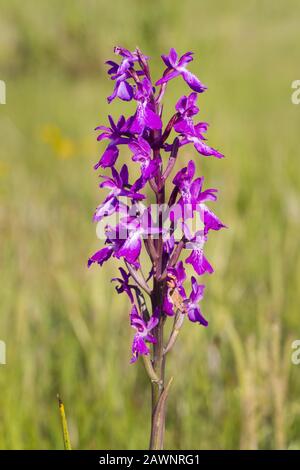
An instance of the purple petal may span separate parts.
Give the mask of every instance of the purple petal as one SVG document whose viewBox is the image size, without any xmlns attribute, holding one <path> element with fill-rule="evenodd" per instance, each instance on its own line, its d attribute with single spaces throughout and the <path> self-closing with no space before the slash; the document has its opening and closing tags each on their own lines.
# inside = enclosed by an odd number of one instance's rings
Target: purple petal
<svg viewBox="0 0 300 470">
<path fill-rule="evenodd" d="M 159 320 L 160 319 L 156 316 L 152 315 L 152 316 L 148 322 L 147 325 L 147 330 L 150 331 L 158 324 Z"/>
<path fill-rule="evenodd" d="M 161 55 L 161 57 L 163 61 L 168 68 L 171 68 L 171 65 L 169 60 L 169 56 L 165 55 Z"/>
<path fill-rule="evenodd" d="M 152 335 L 151 334 L 148 334 L 145 336 L 145 340 L 153 344 L 156 344 L 157 343 L 157 339 Z"/>
<path fill-rule="evenodd" d="M 113 166 L 117 159 L 119 154 L 119 149 L 115 146 L 108 146 L 104 153 L 99 161 L 94 167 L 95 170 L 99 168 L 101 166 L 102 168 L 111 167 Z"/>
<path fill-rule="evenodd" d="M 180 67 L 185 67 L 189 62 L 193 61 L 193 52 L 189 51 L 190 52 L 187 52 L 181 56 L 177 66 Z"/>
<path fill-rule="evenodd" d="M 196 199 L 201 192 L 202 187 L 203 185 L 204 177 L 199 177 L 201 178 L 196 178 L 194 182 L 191 184 L 190 191 L 193 198 L 194 199 Z"/>
<path fill-rule="evenodd" d="M 182 96 L 178 101 L 175 106 L 175 108 L 178 112 L 183 113 L 185 112 L 187 105 L 187 98 L 186 96 Z"/>
<path fill-rule="evenodd" d="M 117 129 L 120 130 L 122 129 L 126 121 L 124 115 L 121 115 L 119 118 L 119 119 L 116 126 Z"/>
<path fill-rule="evenodd" d="M 183 77 L 186 82 L 190 87 L 190 88 L 198 93 L 200 93 L 204 92 L 207 88 L 204 84 L 202 84 L 198 78 L 193 74 L 189 71 L 184 69 L 182 72 L 181 71 Z"/>
<path fill-rule="evenodd" d="M 133 120 L 130 130 L 133 133 L 141 134 L 143 131 L 145 126 L 144 119 L 144 109 L 142 104 L 139 104 L 138 106 L 135 114 Z"/>
<path fill-rule="evenodd" d="M 201 202 L 205 201 L 210 200 L 214 201 L 217 200 L 217 196 L 218 195 L 214 194 L 218 192 L 218 190 L 214 188 L 211 188 L 204 191 L 200 194 L 197 202 Z"/>
<path fill-rule="evenodd" d="M 190 181 L 193 178 L 196 170 L 196 166 L 194 161 L 192 160 L 191 159 L 188 163 L 187 170 L 187 175 Z"/>
<path fill-rule="evenodd" d="M 175 268 L 175 272 L 173 273 L 176 275 L 177 281 L 180 283 L 178 284 L 183 284 L 183 283 L 186 279 L 186 274 L 183 263 L 181 260 L 180 262 L 178 262 Z"/>
<path fill-rule="evenodd" d="M 150 351 L 146 344 L 144 338 L 138 335 L 135 335 L 132 345 L 132 357 L 130 361 L 130 363 L 135 363 L 137 360 L 139 355 L 148 355 Z"/>
<path fill-rule="evenodd" d="M 201 93 L 207 89 L 207 87 L 201 83 L 199 79 L 193 73 L 188 70 L 186 70 L 184 69 L 181 73 L 183 78 L 190 88 L 198 93 Z"/>
<path fill-rule="evenodd" d="M 118 84 L 116 83 L 112 94 L 111 95 L 107 97 L 107 100 L 109 104 L 114 100 L 117 95 L 118 88 Z"/>
<path fill-rule="evenodd" d="M 151 154 L 151 147 L 149 144 L 143 137 L 139 136 L 137 140 L 131 141 L 128 145 L 130 149 L 135 155 L 139 155 L 141 154 L 145 156 L 150 156 Z"/>
<path fill-rule="evenodd" d="M 124 164 L 121 169 L 120 174 L 120 175 L 122 182 L 123 186 L 128 184 L 129 177 L 128 168 L 126 164 Z"/>
<path fill-rule="evenodd" d="M 89 258 L 88 263 L 88 267 L 89 267 L 94 263 L 98 263 L 101 267 L 103 263 L 110 258 L 113 252 L 113 248 L 112 246 L 108 246 L 101 249 L 95 253 Z"/>
<path fill-rule="evenodd" d="M 151 109 L 148 104 L 145 109 L 145 125 L 151 129 L 158 130 L 162 128 L 162 122 L 159 116 L 151 110 Z"/>
<path fill-rule="evenodd" d="M 175 67 L 177 63 L 177 60 L 178 56 L 176 50 L 173 48 L 171 48 L 169 54 L 169 61 L 172 67 Z"/>
<path fill-rule="evenodd" d="M 204 122 L 200 122 L 194 126 L 195 131 L 197 135 L 201 140 L 205 140 L 205 137 L 203 135 L 204 132 L 207 132 L 209 125 L 208 123 Z"/>
<path fill-rule="evenodd" d="M 196 280 L 192 275 L 191 279 L 192 289 L 190 296 L 190 300 L 194 303 L 196 303 L 202 300 L 204 294 L 205 286 L 206 285 L 199 285 Z"/>
<path fill-rule="evenodd" d="M 125 242 L 122 246 L 115 254 L 117 258 L 123 257 L 131 264 L 132 264 L 136 261 L 140 254 L 141 248 L 142 243 L 141 242 L 140 233 L 137 231 L 131 233 Z"/>
<path fill-rule="evenodd" d="M 210 274 L 214 272 L 213 268 L 210 264 L 206 258 L 203 253 L 203 250 L 199 249 L 199 250 L 195 249 L 185 261 L 187 264 L 191 264 L 198 275 L 201 275 L 205 273 L 210 273 Z"/>
<path fill-rule="evenodd" d="M 199 140 L 199 141 L 194 143 L 194 145 L 197 151 L 204 156 L 213 156 L 217 158 L 224 158 L 224 155 L 219 152 L 213 148 L 211 147 L 210 147 Z"/>
<path fill-rule="evenodd" d="M 164 297 L 163 304 L 163 309 L 164 313 L 165 313 L 169 316 L 174 316 L 173 304 L 171 300 L 169 295 L 168 294 Z"/>
<path fill-rule="evenodd" d="M 174 129 L 177 133 L 184 134 L 188 134 L 193 132 L 194 128 L 193 123 L 191 118 L 186 118 L 182 119 L 178 119 L 178 120 L 174 125 Z"/>
<path fill-rule="evenodd" d="M 110 115 L 108 115 L 108 119 L 111 126 L 111 128 L 113 131 L 117 131 L 117 128 L 115 124 L 112 116 Z"/>
<path fill-rule="evenodd" d="M 117 91 L 117 96 L 121 99 L 125 101 L 129 101 L 132 99 L 133 95 L 133 91 L 132 86 L 127 83 L 126 81 L 122 81 L 119 85 Z"/>
<path fill-rule="evenodd" d="M 171 70 L 173 71 L 169 72 L 166 74 L 160 79 L 155 83 L 156 86 L 161 85 L 168 82 L 169 81 L 176 77 L 180 75 L 180 72 L 176 70 Z"/>
<path fill-rule="evenodd" d="M 105 62 L 105 63 L 111 67 L 107 72 L 109 75 L 117 73 L 118 68 L 119 66 L 116 62 L 109 60 Z"/>
<path fill-rule="evenodd" d="M 189 309 L 188 310 L 188 316 L 191 322 L 197 322 L 206 327 L 208 326 L 208 322 L 207 321 L 202 314 L 200 309 L 198 306 L 194 306 L 194 305 Z"/>
</svg>

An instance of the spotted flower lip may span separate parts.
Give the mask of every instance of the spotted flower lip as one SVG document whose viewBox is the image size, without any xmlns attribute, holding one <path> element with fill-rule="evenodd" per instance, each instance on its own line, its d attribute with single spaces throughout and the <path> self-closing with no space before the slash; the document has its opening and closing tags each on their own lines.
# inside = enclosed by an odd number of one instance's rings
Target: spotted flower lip
<svg viewBox="0 0 300 470">
<path fill-rule="evenodd" d="M 184 54 L 179 58 L 177 53 L 175 49 L 171 48 L 168 56 L 164 55 L 161 56 L 167 68 L 164 73 L 163 77 L 156 82 L 156 85 L 161 85 L 180 75 L 182 76 L 185 81 L 191 89 L 198 93 L 204 92 L 208 88 L 203 84 L 202 84 L 198 78 L 186 68 L 189 62 L 193 61 L 192 52 L 188 52 Z"/>
<path fill-rule="evenodd" d="M 118 294 L 125 293 L 130 304 L 130 324 L 135 331 L 132 346 L 131 363 L 136 362 L 140 355 L 150 355 L 158 336 L 158 330 L 164 322 L 159 321 L 173 315 L 176 324 L 178 318 L 186 317 L 192 322 L 206 327 L 208 323 L 203 315 L 200 305 L 203 298 L 205 286 L 197 281 L 198 277 L 214 273 L 214 269 L 206 256 L 206 247 L 212 232 L 226 227 L 209 206 L 217 201 L 218 189 L 204 185 L 204 177 L 197 174 L 196 158 L 186 160 L 182 148 L 191 143 L 189 149 L 205 157 L 211 156 L 220 159 L 225 156 L 207 143 L 206 134 L 209 123 L 199 120 L 198 94 L 206 91 L 206 86 L 187 68 L 193 58 L 193 52 L 187 52 L 180 57 L 172 47 L 168 55 L 161 55 L 166 67 L 161 78 L 153 84 L 149 66 L 149 58 L 137 48 L 132 51 L 117 45 L 114 50 L 117 60 L 107 60 L 108 74 L 114 85 L 113 93 L 108 97 L 109 104 L 118 97 L 122 102 L 131 101 L 135 108 L 129 118 L 122 115 L 117 119 L 109 115 L 107 124 L 96 127 L 98 142 L 106 142 L 107 146 L 94 168 L 103 170 L 100 175 L 99 189 L 106 191 L 106 195 L 97 207 L 92 219 L 99 224 L 104 224 L 104 245 L 88 258 L 88 266 L 97 265 L 101 266 L 110 259 L 119 264 L 119 273 L 113 280 Z M 167 89 L 166 84 L 180 75 L 189 88 L 175 103 L 175 112 L 164 124 L 163 113 L 163 98 Z M 150 260 L 149 275 L 144 275 L 143 247 Z M 126 161 L 121 165 L 119 155 L 124 148 Z M 152 200 L 157 202 L 153 214 Z M 145 295 L 149 295 L 152 301 L 146 302 Z M 154 360 L 152 355 L 149 368 Z M 172 188 L 168 196 L 169 184 Z M 180 237 L 175 233 L 180 229 Z M 190 274 L 192 270 L 197 278 Z"/>
</svg>

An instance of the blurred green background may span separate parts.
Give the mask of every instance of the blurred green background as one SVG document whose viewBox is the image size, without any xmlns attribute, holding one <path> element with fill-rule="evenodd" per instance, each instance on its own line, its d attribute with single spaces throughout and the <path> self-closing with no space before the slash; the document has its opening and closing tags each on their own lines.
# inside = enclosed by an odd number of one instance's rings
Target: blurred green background
<svg viewBox="0 0 300 470">
<path fill-rule="evenodd" d="M 95 126 L 105 122 L 108 110 L 115 116 L 121 112 L 129 113 L 132 107 L 121 102 L 107 106 L 106 99 L 112 88 L 104 65 L 116 44 L 132 49 L 137 45 L 152 58 L 153 75 L 158 78 L 162 70 L 160 55 L 173 46 L 181 53 L 192 49 L 196 56 L 191 68 L 210 89 L 199 98 L 202 119 L 210 123 L 209 142 L 228 156 L 222 161 L 198 157 L 199 174 L 205 175 L 207 187 L 219 187 L 220 195 L 215 211 L 231 229 L 210 236 L 207 254 L 217 272 L 204 280 L 207 286 L 203 309 L 210 323 L 208 330 L 186 323 L 168 365 L 167 374 L 175 377 L 169 403 L 166 434 L 166 448 L 179 449 L 300 448 L 300 366 L 291 365 L 291 342 L 299 338 L 300 272 L 299 239 L 300 217 L 300 181 L 299 148 L 300 107 L 291 103 L 291 82 L 300 78 L 299 59 L 299 29 L 300 3 L 295 0 L 262 1 L 134 0 L 108 2 L 101 0 L 26 0 L 0 0 L 0 77 L 7 85 L 7 105 L 0 105 L 0 270 L 0 338 L 7 344 L 7 365 L 0 365 L 0 449 L 58 449 L 63 447 L 56 397 L 58 391 L 65 401 L 73 446 L 82 449 L 146 448 L 148 444 L 150 405 L 149 385 L 141 363 L 129 365 L 132 332 L 128 324 L 127 298 L 116 295 L 110 280 L 118 271 L 114 262 L 87 270 L 86 259 L 100 246 L 91 219 L 94 209 L 101 199 L 92 167 L 104 148 L 96 142 Z M 184 82 L 180 78 L 169 85 L 167 111 L 170 115 L 179 94 L 188 92 Z M 185 162 L 194 152 L 190 147 L 181 157 Z"/>
</svg>

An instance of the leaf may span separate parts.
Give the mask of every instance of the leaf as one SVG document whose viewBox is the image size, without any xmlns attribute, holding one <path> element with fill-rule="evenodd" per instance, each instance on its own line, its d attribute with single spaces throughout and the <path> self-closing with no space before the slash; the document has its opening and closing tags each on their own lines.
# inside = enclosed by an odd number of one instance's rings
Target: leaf
<svg viewBox="0 0 300 470">
<path fill-rule="evenodd" d="M 67 422 L 64 405 L 58 394 L 57 396 L 58 400 L 59 408 L 61 419 L 63 435 L 64 445 L 65 450 L 72 450 L 70 439 Z"/>
</svg>

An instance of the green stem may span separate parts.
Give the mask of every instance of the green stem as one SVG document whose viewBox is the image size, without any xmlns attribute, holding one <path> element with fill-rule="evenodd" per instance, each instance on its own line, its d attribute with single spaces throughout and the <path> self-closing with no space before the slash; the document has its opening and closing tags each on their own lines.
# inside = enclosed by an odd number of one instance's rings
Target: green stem
<svg viewBox="0 0 300 470">
<path fill-rule="evenodd" d="M 163 334 L 164 324 L 165 320 L 162 316 L 158 325 L 154 333 L 157 341 L 153 349 L 153 367 L 156 375 L 159 379 L 159 382 L 152 382 L 152 406 L 151 427 L 150 450 L 159 450 L 163 449 L 163 439 L 165 424 L 165 413 L 158 413 L 158 408 L 161 397 L 164 391 L 164 385 L 165 379 L 164 375 L 165 363 L 164 351 Z"/>
</svg>

